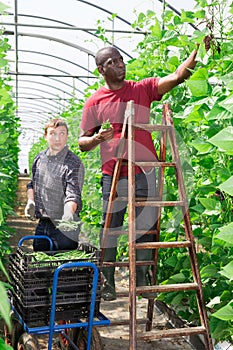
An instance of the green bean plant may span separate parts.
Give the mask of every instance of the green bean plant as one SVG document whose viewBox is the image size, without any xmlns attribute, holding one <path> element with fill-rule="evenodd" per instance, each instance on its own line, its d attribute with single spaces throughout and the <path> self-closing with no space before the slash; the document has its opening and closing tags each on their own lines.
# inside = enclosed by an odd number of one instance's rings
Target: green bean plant
<svg viewBox="0 0 233 350">
<path fill-rule="evenodd" d="M 6 57 L 7 52 L 10 48 L 8 41 L 3 34 L 4 29 L 0 29 L 0 34 L 0 170 L 0 191 L 1 195 L 0 200 L 0 270 L 3 275 L 5 275 L 4 280 L 8 277 L 4 265 L 5 254 L 10 252 L 10 248 L 8 240 L 13 233 L 7 224 L 6 220 L 9 214 L 14 214 L 13 209 L 16 197 L 17 181 L 17 177 L 19 172 L 18 167 L 18 159 L 19 147 L 18 143 L 19 131 L 19 120 L 16 116 L 14 102 L 12 98 L 12 92 L 5 73 L 8 71 L 8 61 Z M 0 280 L 0 317 L 11 329 L 10 312 L 10 308 L 7 295 L 8 284 Z M 0 348 L 4 350 L 11 349 L 11 347 L 4 343 L 4 340 L 0 338 Z M 0 2 L 0 12 L 2 13 L 6 10 L 7 6 Z"/>
</svg>

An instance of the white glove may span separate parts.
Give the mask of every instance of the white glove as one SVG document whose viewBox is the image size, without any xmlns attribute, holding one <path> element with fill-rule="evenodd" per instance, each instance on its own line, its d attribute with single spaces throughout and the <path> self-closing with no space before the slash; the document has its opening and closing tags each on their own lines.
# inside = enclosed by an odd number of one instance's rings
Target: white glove
<svg viewBox="0 0 233 350">
<path fill-rule="evenodd" d="M 62 217 L 62 221 L 74 221 L 74 216 L 71 210 L 71 208 L 69 204 L 67 202 L 64 206 L 64 212 Z"/>
<path fill-rule="evenodd" d="M 32 200 L 30 199 L 29 198 L 26 206 L 25 209 L 25 217 L 26 217 L 32 220 L 35 220 L 35 202 Z"/>
</svg>

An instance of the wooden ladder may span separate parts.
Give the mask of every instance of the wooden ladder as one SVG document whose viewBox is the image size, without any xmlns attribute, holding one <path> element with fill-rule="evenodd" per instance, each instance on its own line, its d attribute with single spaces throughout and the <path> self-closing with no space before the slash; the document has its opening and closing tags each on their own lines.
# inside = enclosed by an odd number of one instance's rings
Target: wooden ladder
<svg viewBox="0 0 233 350">
<path fill-rule="evenodd" d="M 106 216 L 105 226 L 103 231 L 101 261 L 103 267 L 114 266 L 129 266 L 129 293 L 120 296 L 128 296 L 130 315 L 128 322 L 129 326 L 129 350 L 137 350 L 137 340 L 152 340 L 164 338 L 172 338 L 202 334 L 204 339 L 204 346 L 206 350 L 213 350 L 201 281 L 196 252 L 195 243 L 190 220 L 189 212 L 177 143 L 176 136 L 170 109 L 168 104 L 163 105 L 162 125 L 142 124 L 135 124 L 134 119 L 134 101 L 128 101 L 126 109 L 125 116 L 116 162 Z M 195 291 L 200 320 L 200 326 L 190 327 L 176 328 L 159 331 L 152 330 L 152 326 L 154 307 L 154 299 L 149 299 L 148 302 L 146 324 L 146 331 L 137 336 L 137 316 L 136 312 L 137 306 L 137 296 L 146 293 L 155 293 L 174 292 L 177 291 Z M 190 263 L 190 269 L 192 270 L 193 282 L 189 283 L 161 284 L 156 284 L 156 279 L 158 264 L 158 249 L 186 248 L 189 253 Z M 135 161 L 134 132 L 141 129 L 151 132 L 155 131 L 161 133 L 160 142 L 160 149 L 159 160 L 151 162 Z M 174 207 L 178 208 L 182 211 L 184 232 L 185 233 L 181 240 L 164 242 L 160 240 L 161 213 L 163 207 Z M 142 167 L 154 167 L 158 172 L 158 178 L 157 193 L 155 198 L 136 198 L 135 193 L 135 165 Z M 116 235 L 127 234 L 129 243 L 129 262 L 104 262 L 104 253 L 108 236 L 112 234 Z M 109 229 L 114 205 L 114 200 L 123 201 L 128 201 L 128 230 L 111 232 Z M 142 232 L 136 229 L 136 207 L 152 206 L 157 208 L 157 212 L 155 220 L 156 228 L 154 231 Z M 123 160 L 122 159 L 127 142 L 128 144 L 128 197 L 116 197 L 117 185 Z M 169 167 L 173 168 L 177 184 L 178 200 L 172 201 L 164 201 L 163 197 L 165 174 L 165 169 Z M 136 265 L 150 265 L 152 269 L 150 286 L 136 287 Z M 136 249 L 153 249 L 153 259 L 150 261 L 136 261 Z M 154 234 L 155 242 L 136 243 L 136 234 Z M 167 145 L 169 140 L 170 146 L 172 161 L 166 161 Z M 123 322 L 111 321 L 112 325 L 122 324 Z M 126 138 L 127 133 L 128 142 Z"/>
</svg>

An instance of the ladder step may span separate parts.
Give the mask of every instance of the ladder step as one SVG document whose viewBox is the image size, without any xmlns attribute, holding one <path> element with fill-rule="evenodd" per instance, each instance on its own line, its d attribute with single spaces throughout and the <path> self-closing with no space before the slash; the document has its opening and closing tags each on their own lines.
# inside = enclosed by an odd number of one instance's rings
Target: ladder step
<svg viewBox="0 0 233 350">
<path fill-rule="evenodd" d="M 176 163 L 172 162 L 153 161 L 147 161 L 149 162 L 141 161 L 137 161 L 136 160 L 135 165 L 143 167 L 175 167 L 176 165 Z"/>
<path fill-rule="evenodd" d="M 188 201 L 159 201 L 158 198 L 148 197 L 150 198 L 141 198 L 137 197 L 136 199 L 135 197 L 135 206 L 140 207 L 146 206 L 155 207 L 164 207 L 168 206 L 172 207 L 175 206 L 179 206 L 184 207 L 182 206 L 188 205 L 187 202 Z M 126 202 L 128 201 L 128 197 L 117 197 L 113 200 L 116 201 L 122 202 Z"/>
<path fill-rule="evenodd" d="M 150 242 L 140 243 L 136 243 L 136 249 L 150 249 L 167 248 L 185 248 L 191 247 L 191 242 L 189 241 L 174 241 L 172 242 Z"/>
<path fill-rule="evenodd" d="M 110 236 L 124 235 L 128 235 L 129 233 L 129 231 L 127 230 L 117 230 L 109 229 L 111 230 L 107 230 L 106 229 L 105 234 L 108 234 Z M 158 234 L 158 231 L 156 230 L 144 231 L 146 230 L 135 230 L 136 234 L 145 235 L 143 234 L 154 235 Z"/>
<path fill-rule="evenodd" d="M 109 262 L 105 261 L 100 265 L 103 267 L 128 267 L 129 265 L 129 261 L 123 261 Z M 136 262 L 136 266 L 148 266 L 155 265 L 155 262 L 152 260 L 149 260 L 145 261 L 138 261 Z"/>
<path fill-rule="evenodd" d="M 141 129 L 148 131 L 161 131 L 170 130 L 172 126 L 170 125 L 164 125 L 160 124 L 156 125 L 152 124 L 147 124 L 137 123 L 133 125 L 134 129 L 140 130 Z"/>
<path fill-rule="evenodd" d="M 143 293 L 158 292 L 158 293 L 167 292 L 179 291 L 188 290 L 198 290 L 199 288 L 197 283 L 184 283 L 178 284 L 179 283 L 175 284 L 158 285 L 146 286 L 141 286 L 136 288 L 136 294 L 139 295 Z"/>
<path fill-rule="evenodd" d="M 199 326 L 195 327 L 179 328 L 160 330 L 162 331 L 153 331 L 140 333 L 137 337 L 138 340 L 148 340 L 167 338 L 173 338 L 183 336 L 187 336 L 195 334 L 205 334 L 206 332 L 206 328 L 202 326 Z"/>
<path fill-rule="evenodd" d="M 114 319 L 112 320 L 111 321 L 111 326 L 123 326 L 121 325 L 129 326 L 129 319 Z M 144 325 L 148 322 L 148 318 L 140 318 L 142 319 L 137 319 L 137 324 L 140 324 Z M 117 295 L 118 297 L 118 294 Z"/>
<path fill-rule="evenodd" d="M 183 207 L 184 206 L 188 203 L 184 201 L 153 201 L 153 199 L 152 198 L 141 200 L 137 198 L 136 198 L 135 202 L 135 206 L 140 207 L 144 207 L 142 206 L 149 207 L 164 207 L 168 206 L 172 207 L 179 206 Z"/>
</svg>

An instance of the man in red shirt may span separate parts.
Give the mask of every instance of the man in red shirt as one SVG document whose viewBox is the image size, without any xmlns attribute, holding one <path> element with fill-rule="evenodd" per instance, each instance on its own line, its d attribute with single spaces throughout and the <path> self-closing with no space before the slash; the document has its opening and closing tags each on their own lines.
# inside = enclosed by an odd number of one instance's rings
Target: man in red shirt
<svg viewBox="0 0 233 350">
<path fill-rule="evenodd" d="M 125 81 L 125 64 L 119 51 L 113 47 L 104 47 L 96 53 L 96 64 L 99 72 L 105 80 L 105 85 L 93 94 L 86 102 L 84 106 L 81 124 L 81 132 L 79 140 L 79 146 L 82 151 L 89 151 L 100 145 L 102 165 L 102 182 L 103 210 L 102 227 L 104 227 L 107 205 L 111 187 L 113 172 L 116 160 L 116 154 L 119 143 L 127 101 L 133 100 L 135 108 L 135 123 L 149 123 L 150 111 L 150 106 L 153 101 L 159 101 L 165 93 L 169 91 L 189 77 L 196 64 L 195 58 L 197 53 L 196 49 L 173 73 L 161 78 L 147 78 L 137 82 Z M 155 170 L 136 167 L 135 171 L 136 197 L 154 197 L 156 185 Z M 138 129 L 135 133 L 135 160 L 153 161 L 157 159 L 155 150 L 150 132 Z M 149 231 L 155 228 L 155 207 L 136 208 L 136 224 L 137 230 Z M 106 278 L 106 284 L 102 291 L 102 297 L 106 300 L 116 300 L 114 273 L 114 267 L 107 267 L 102 270 Z M 110 228 L 119 230 L 122 226 L 127 205 L 126 203 L 115 203 Z M 117 196 L 127 196 L 128 179 L 127 175 L 127 165 L 121 167 L 120 179 L 117 188 Z M 104 261 L 115 261 L 116 257 L 117 238 L 110 235 L 105 251 Z M 136 280 L 137 286 L 146 286 L 148 266 L 136 266 Z M 137 250 L 137 261 L 151 260 L 153 251 L 149 250 Z M 137 236 L 137 242 L 142 242 L 154 240 L 152 235 Z M 108 130 L 102 130 L 101 125 L 109 119 L 111 126 Z M 122 157 L 127 161 L 127 149 Z M 100 242 L 102 238 L 101 233 Z"/>
</svg>

